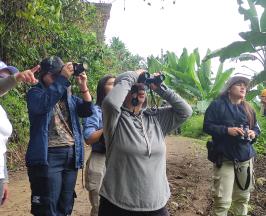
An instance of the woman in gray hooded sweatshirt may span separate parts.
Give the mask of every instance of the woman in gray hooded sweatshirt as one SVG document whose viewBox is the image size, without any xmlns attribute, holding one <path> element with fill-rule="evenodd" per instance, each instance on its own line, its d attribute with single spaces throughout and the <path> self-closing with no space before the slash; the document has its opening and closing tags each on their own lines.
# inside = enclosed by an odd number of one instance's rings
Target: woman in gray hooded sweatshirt
<svg viewBox="0 0 266 216">
<path fill-rule="evenodd" d="M 103 103 L 104 133 L 107 151 L 106 152 L 106 174 L 104 178 L 100 194 L 101 196 L 99 212 L 99 216 L 108 216 L 112 215 L 121 216 L 136 216 L 140 215 L 159 216 L 169 216 L 168 212 L 165 206 L 170 196 L 170 191 L 166 173 L 166 148 L 164 139 L 167 133 L 181 125 L 192 113 L 191 107 L 176 93 L 162 84 L 160 85 L 151 84 L 151 89 L 171 105 L 167 107 L 160 107 L 156 109 L 145 108 L 147 99 L 143 84 L 137 82 L 139 76 L 144 70 L 124 72 L 116 79 L 114 88 L 106 97 Z"/>
</svg>

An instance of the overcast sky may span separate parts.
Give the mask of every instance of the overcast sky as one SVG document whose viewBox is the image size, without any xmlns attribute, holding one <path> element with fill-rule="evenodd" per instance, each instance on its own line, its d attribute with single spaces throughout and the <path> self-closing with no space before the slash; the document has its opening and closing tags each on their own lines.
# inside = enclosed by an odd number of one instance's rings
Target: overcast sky
<svg viewBox="0 0 266 216">
<path fill-rule="evenodd" d="M 177 0 L 174 6 L 171 0 L 150 0 L 152 6 L 147 5 L 148 0 L 126 0 L 124 9 L 124 0 L 117 0 L 113 2 L 110 19 L 107 26 L 106 33 L 106 38 L 107 42 L 114 36 L 119 37 L 127 46 L 131 52 L 146 56 L 153 54 L 160 54 L 160 50 L 171 50 L 177 52 L 181 52 L 183 47 L 185 47 L 192 50 L 197 47 L 205 53 L 206 48 L 216 49 L 239 39 L 238 32 L 248 30 L 248 23 L 243 21 L 243 17 L 238 12 L 238 6 L 235 0 Z"/>
<path fill-rule="evenodd" d="M 243 16 L 238 13 L 238 9 L 237 0 L 176 0 L 174 5 L 172 4 L 173 0 L 146 0 L 145 2 L 142 0 L 110 0 L 105 2 L 113 2 L 110 19 L 107 26 L 106 33 L 106 42 L 108 43 L 113 36 L 118 37 L 123 41 L 130 52 L 146 57 L 152 54 L 157 56 L 161 54 L 161 49 L 172 51 L 180 55 L 184 46 L 190 53 L 195 48 L 199 48 L 201 55 L 205 55 L 207 48 L 214 50 L 227 45 L 236 40 L 240 40 L 238 33 L 242 31 L 247 31 L 249 23 L 244 21 Z M 146 2 L 151 2 L 152 6 L 148 6 Z"/>
</svg>

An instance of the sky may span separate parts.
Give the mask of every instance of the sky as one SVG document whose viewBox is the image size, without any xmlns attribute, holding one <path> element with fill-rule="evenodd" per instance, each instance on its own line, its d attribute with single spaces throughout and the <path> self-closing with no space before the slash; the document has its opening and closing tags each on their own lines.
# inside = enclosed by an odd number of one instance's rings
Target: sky
<svg viewBox="0 0 266 216">
<path fill-rule="evenodd" d="M 101 2 L 113 3 L 110 16 L 105 34 L 107 44 L 112 37 L 119 37 L 125 43 L 127 48 L 131 53 L 146 57 L 152 55 L 160 55 L 162 49 L 164 53 L 167 51 L 174 51 L 178 56 L 182 53 L 183 47 L 187 48 L 190 53 L 196 48 L 198 48 L 203 58 L 208 48 L 215 50 L 225 46 L 233 42 L 241 39 L 237 33 L 249 30 L 249 23 L 244 21 L 243 16 L 238 13 L 238 9 L 237 0 L 175 0 L 175 5 L 172 0 L 109 0 Z M 147 2 L 151 2 L 151 6 L 147 6 Z"/>
</svg>

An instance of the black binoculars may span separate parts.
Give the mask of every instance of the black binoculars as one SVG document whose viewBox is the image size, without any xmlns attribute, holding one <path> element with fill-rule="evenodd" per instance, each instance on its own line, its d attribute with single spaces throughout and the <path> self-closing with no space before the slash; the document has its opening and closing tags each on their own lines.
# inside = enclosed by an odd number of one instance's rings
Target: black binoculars
<svg viewBox="0 0 266 216">
<path fill-rule="evenodd" d="M 79 74 L 81 73 L 88 69 L 88 65 L 85 63 L 72 63 L 73 65 L 74 70 L 74 74 L 72 75 L 77 76 L 81 75 Z"/>
<path fill-rule="evenodd" d="M 160 85 L 165 79 L 165 76 L 162 74 L 155 76 L 151 77 L 151 75 L 147 72 L 143 72 L 145 73 L 140 74 L 138 79 L 138 83 L 143 83 L 147 85 L 153 84 L 152 83 L 156 85 Z"/>
</svg>

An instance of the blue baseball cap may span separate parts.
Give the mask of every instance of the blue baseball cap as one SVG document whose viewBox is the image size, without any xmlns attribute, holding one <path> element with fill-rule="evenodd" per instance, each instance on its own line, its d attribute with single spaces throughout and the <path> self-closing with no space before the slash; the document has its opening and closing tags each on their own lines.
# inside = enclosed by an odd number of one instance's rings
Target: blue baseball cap
<svg viewBox="0 0 266 216">
<path fill-rule="evenodd" d="M 6 65 L 3 61 L 0 61 L 0 71 L 4 70 L 8 70 L 12 75 L 18 73 L 19 71 L 16 67 L 12 66 L 10 66 Z"/>
<path fill-rule="evenodd" d="M 40 64 L 41 68 L 40 74 L 41 73 L 49 73 L 47 72 L 54 74 L 58 74 L 62 71 L 61 70 L 64 65 L 64 64 L 61 58 L 57 56 L 52 56 L 47 58 L 46 58 L 42 60 Z"/>
</svg>

